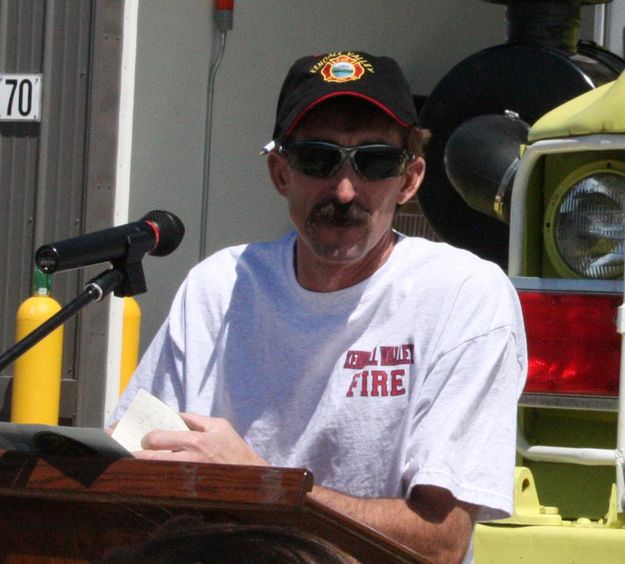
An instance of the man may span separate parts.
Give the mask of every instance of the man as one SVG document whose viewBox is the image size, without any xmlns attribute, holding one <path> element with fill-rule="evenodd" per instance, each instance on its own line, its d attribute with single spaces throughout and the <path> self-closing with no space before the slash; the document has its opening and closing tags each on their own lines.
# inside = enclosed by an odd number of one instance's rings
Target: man
<svg viewBox="0 0 625 564">
<path fill-rule="evenodd" d="M 498 267 L 447 245 L 402 236 L 391 229 L 396 209 L 414 197 L 426 171 L 422 151 L 428 133 L 419 128 L 410 88 L 393 59 L 348 51 L 300 59 L 290 69 L 279 98 L 273 141 L 266 148 L 270 176 L 278 192 L 286 199 L 295 230 L 277 241 L 225 249 L 204 261 L 190 272 L 174 300 L 170 315 L 149 348 L 113 417 L 118 419 L 139 387 L 145 387 L 183 413 L 191 432 L 154 431 L 145 436 L 139 457 L 231 463 L 307 467 L 316 478 L 312 497 L 382 531 L 433 561 L 457 562 L 466 555 L 475 520 L 505 517 L 511 511 L 517 401 L 525 379 L 525 341 L 520 310 L 514 289 Z"/>
</svg>

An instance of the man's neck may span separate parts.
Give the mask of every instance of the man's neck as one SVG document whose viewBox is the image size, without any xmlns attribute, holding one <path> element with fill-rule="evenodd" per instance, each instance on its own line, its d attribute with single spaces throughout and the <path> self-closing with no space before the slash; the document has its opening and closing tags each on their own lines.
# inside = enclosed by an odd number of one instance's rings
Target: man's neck
<svg viewBox="0 0 625 564">
<path fill-rule="evenodd" d="M 319 258 L 298 238 L 296 242 L 294 258 L 294 266 L 297 280 L 301 286 L 308 290 L 318 292 L 331 292 L 341 290 L 355 285 L 370 277 L 386 262 L 392 253 L 398 236 L 390 230 L 365 256 L 354 262 L 334 262 Z"/>
</svg>

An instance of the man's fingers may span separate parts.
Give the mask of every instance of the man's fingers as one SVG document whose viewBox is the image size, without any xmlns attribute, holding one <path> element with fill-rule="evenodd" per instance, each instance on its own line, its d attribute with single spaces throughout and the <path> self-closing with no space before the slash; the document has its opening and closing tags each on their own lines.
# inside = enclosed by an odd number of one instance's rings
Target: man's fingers
<svg viewBox="0 0 625 564">
<path fill-rule="evenodd" d="M 191 413 L 183 412 L 179 414 L 190 430 L 197 431 L 203 431 L 204 427 L 203 423 L 206 417 Z"/>
<path fill-rule="evenodd" d="M 143 449 L 154 450 L 165 450 L 174 451 L 183 450 L 185 447 L 185 435 L 189 432 L 181 431 L 175 431 L 153 430 L 143 436 L 141 440 L 141 445 Z"/>
<path fill-rule="evenodd" d="M 204 432 L 214 427 L 215 425 L 226 421 L 220 418 L 199 415 L 194 413 L 183 413 L 185 412 L 179 414 L 188 426 L 190 430 Z"/>
<path fill-rule="evenodd" d="M 132 453 L 136 457 L 134 458 L 145 460 L 181 461 L 188 462 L 204 462 L 197 453 L 186 451 L 153 450 L 143 450 Z"/>
<path fill-rule="evenodd" d="M 140 456 L 144 458 L 157 458 L 173 460 L 180 460 L 226 464 L 268 465 L 268 463 L 252 450 L 243 439 L 239 436 L 226 419 L 203 416 L 192 414 L 180 414 L 192 431 L 175 431 L 153 430 L 142 437 L 141 448 L 155 452 L 172 451 L 172 456 L 163 457 L 159 454 Z"/>
</svg>

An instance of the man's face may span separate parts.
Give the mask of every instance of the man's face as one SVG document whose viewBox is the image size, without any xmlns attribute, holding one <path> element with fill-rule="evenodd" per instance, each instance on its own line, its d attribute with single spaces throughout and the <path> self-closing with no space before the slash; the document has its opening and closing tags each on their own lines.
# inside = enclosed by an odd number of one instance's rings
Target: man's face
<svg viewBox="0 0 625 564">
<path fill-rule="evenodd" d="M 404 204 L 415 194 L 423 176 L 424 164 L 422 159 L 416 159 L 402 176 L 373 181 L 365 179 L 354 170 L 350 161 L 346 159 L 336 173 L 326 178 L 309 177 L 291 168 L 283 155 L 274 154 L 270 161 L 270 171 L 277 189 L 287 199 L 291 218 L 298 232 L 298 251 L 314 260 L 339 265 L 353 264 L 378 256 L 393 241 L 391 228 L 397 204 Z M 309 120 L 297 128 L 291 139 L 295 141 L 323 141 L 347 147 L 371 144 L 384 144 L 402 147 L 402 128 L 386 120 L 375 120 L 365 128 L 345 129 L 327 119 L 319 123 Z"/>
</svg>

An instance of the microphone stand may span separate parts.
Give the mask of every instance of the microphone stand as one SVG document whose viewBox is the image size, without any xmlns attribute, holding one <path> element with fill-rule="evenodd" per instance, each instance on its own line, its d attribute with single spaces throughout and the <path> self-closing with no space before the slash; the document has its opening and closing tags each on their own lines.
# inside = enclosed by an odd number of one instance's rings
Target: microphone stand
<svg viewBox="0 0 625 564">
<path fill-rule="evenodd" d="M 3 369 L 61 325 L 85 306 L 93 301 L 99 301 L 116 288 L 123 278 L 123 273 L 116 269 L 111 269 L 102 273 L 87 284 L 82 294 L 67 304 L 53 316 L 40 325 L 0 356 L 0 370 Z"/>
<path fill-rule="evenodd" d="M 30 333 L 0 356 L 0 371 L 10 364 L 88 304 L 94 301 L 100 301 L 113 290 L 118 297 L 131 296 L 147 291 L 141 260 L 151 248 L 151 240 L 145 232 L 128 235 L 127 241 L 128 245 L 126 255 L 120 259 L 112 261 L 113 268 L 105 271 L 88 282 L 82 294 L 67 304 L 58 312 L 36 328 Z"/>
</svg>

